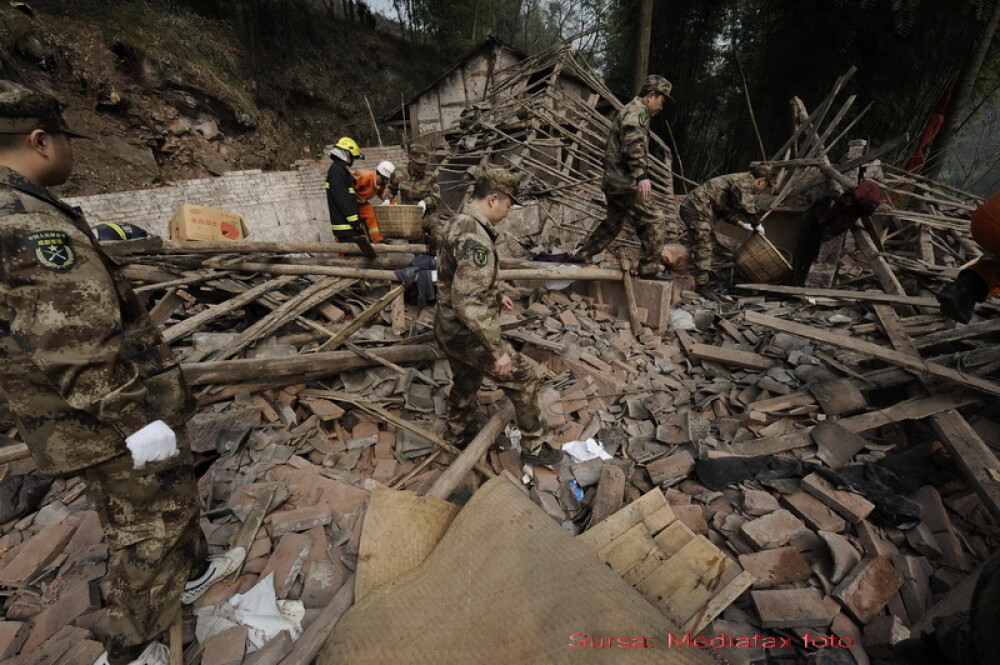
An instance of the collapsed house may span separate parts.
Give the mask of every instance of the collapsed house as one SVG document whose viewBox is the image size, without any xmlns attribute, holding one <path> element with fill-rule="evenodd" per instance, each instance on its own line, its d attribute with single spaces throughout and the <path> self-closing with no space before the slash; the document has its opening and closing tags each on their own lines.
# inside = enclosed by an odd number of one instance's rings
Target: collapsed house
<svg viewBox="0 0 1000 665">
<path fill-rule="evenodd" d="M 501 278 L 510 281 L 516 312 L 504 320 L 504 335 L 545 373 L 543 401 L 555 444 L 574 444 L 575 455 L 553 469 L 521 467 L 502 391 L 487 383 L 478 396 L 491 421 L 463 453 L 441 439 L 451 372 L 431 339 L 432 310 L 409 300 L 395 273 L 420 245 L 380 245 L 378 259 L 363 259 L 350 247 L 292 241 L 290 232 L 271 242 L 181 243 L 154 239 L 108 244 L 177 353 L 200 406 L 187 434 L 200 458 L 203 525 L 213 552 L 241 544 L 250 552 L 241 571 L 214 586 L 184 618 L 185 663 L 482 662 L 604 662 L 611 636 L 648 637 L 654 647 L 670 646 L 666 635 L 743 638 L 708 648 L 626 652 L 640 662 L 790 663 L 820 647 L 847 648 L 854 663 L 878 662 L 901 639 L 931 630 L 933 619 L 967 603 L 979 564 L 996 548 L 1000 501 L 1000 468 L 992 448 L 1000 430 L 998 324 L 994 318 L 959 327 L 939 316 L 932 293 L 977 252 L 967 232 L 976 197 L 880 163 L 878 178 L 899 200 L 822 245 L 803 285 L 742 284 L 709 300 L 676 283 L 635 281 L 612 254 L 635 257 L 635 242 L 620 238 L 599 269 L 539 264 L 522 258 L 571 248 L 603 214 L 599 180 L 607 113 L 621 104 L 569 49 L 559 47 L 500 72 L 485 99 L 469 107 L 437 155 L 447 207 L 456 211 L 468 186 L 463 174 L 487 161 L 519 169 L 529 203 L 503 226 Z M 0 521 L 0 664 L 90 664 L 99 652 L 108 551 L 81 478 L 40 478 L 5 418 L 5 514 Z M 792 254 L 798 244 L 797 224 L 887 150 L 859 145 L 836 165 L 827 158 L 846 110 L 829 115 L 843 80 L 816 110 L 799 112 L 800 124 L 775 161 L 788 171 L 779 182 L 769 236 Z M 287 624 L 270 634 L 239 613 L 242 600 L 261 586 Z M 668 161 L 657 161 L 654 173 L 663 206 L 673 212 Z M 724 239 L 719 263 L 730 260 Z"/>
</svg>

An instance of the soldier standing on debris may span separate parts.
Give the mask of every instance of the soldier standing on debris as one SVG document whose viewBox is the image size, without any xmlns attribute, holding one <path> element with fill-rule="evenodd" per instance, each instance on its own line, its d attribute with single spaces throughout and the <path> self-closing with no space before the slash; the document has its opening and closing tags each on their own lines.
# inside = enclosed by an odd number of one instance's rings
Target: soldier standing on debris
<svg viewBox="0 0 1000 665">
<path fill-rule="evenodd" d="M 375 197 L 383 199 L 386 186 L 395 170 L 393 163 L 388 161 L 381 161 L 374 170 L 357 169 L 351 172 L 354 179 L 356 199 L 359 209 L 359 214 L 365 225 L 371 242 L 382 243 L 384 239 L 380 231 L 374 209 L 369 201 Z"/>
<path fill-rule="evenodd" d="M 514 405 L 517 425 L 521 432 L 522 461 L 533 464 L 552 465 L 562 459 L 562 452 L 551 447 L 544 439 L 545 427 L 539 401 L 539 373 L 522 355 L 514 351 L 501 338 L 500 311 L 512 311 L 514 305 L 508 297 L 500 295 L 498 285 L 498 259 L 494 243 L 497 233 L 493 225 L 504 218 L 515 199 L 518 184 L 516 175 L 504 170 L 490 168 L 478 175 L 470 203 L 447 224 L 437 256 L 438 275 L 434 333 L 438 344 L 447 356 L 453 372 L 453 384 L 449 396 L 448 436 L 453 443 L 463 444 L 474 435 L 477 409 L 477 392 L 484 376 L 489 376 L 505 393 Z"/>
<path fill-rule="evenodd" d="M 108 653 L 99 661 L 119 665 L 135 660 L 154 665 L 169 663 L 169 654 L 161 643 L 150 643 L 178 617 L 182 600 L 188 603 L 242 562 L 243 547 L 205 562 L 206 542 L 199 526 L 200 502 L 191 453 L 182 432 L 193 406 L 180 367 L 157 327 L 151 321 L 127 281 L 103 253 L 80 212 L 55 197 L 45 188 L 65 183 L 73 169 L 72 137 L 84 137 L 69 128 L 54 97 L 9 81 L 0 81 L 0 387 L 38 468 L 46 474 L 83 474 L 114 556 L 108 595 Z"/>
<path fill-rule="evenodd" d="M 429 170 L 429 151 L 424 145 L 412 145 L 408 152 L 409 161 L 405 173 L 397 169 L 390 180 L 388 187 L 388 199 L 396 198 L 399 203 L 405 205 L 420 205 L 424 218 L 423 226 L 424 236 L 429 252 L 434 253 L 438 241 L 437 234 L 437 217 L 433 214 L 442 197 L 435 172 Z"/>
<path fill-rule="evenodd" d="M 324 185 L 326 192 L 332 231 L 337 240 L 343 242 L 355 242 L 358 237 L 366 232 L 361 225 L 359 207 L 356 194 L 354 178 L 351 173 L 350 167 L 355 159 L 365 159 L 356 140 L 346 136 L 340 138 L 328 154 L 332 162 L 328 170 Z"/>
<path fill-rule="evenodd" d="M 976 304 L 990 299 L 1000 294 L 1000 192 L 997 192 L 973 212 L 970 229 L 973 239 L 987 253 L 969 267 L 961 271 L 955 281 L 943 289 L 937 296 L 942 314 L 953 320 L 964 324 L 971 320 Z"/>
<path fill-rule="evenodd" d="M 712 179 L 695 188 L 686 198 L 680 207 L 680 217 L 686 226 L 693 257 L 695 285 L 704 286 L 709 283 L 714 249 L 714 223 L 719 219 L 762 233 L 764 229 L 757 219 L 758 212 L 755 197 L 769 185 L 772 174 L 771 166 L 761 164 L 752 166 L 749 172 L 722 175 Z"/>
<path fill-rule="evenodd" d="M 605 170 L 603 188 L 607 203 L 607 216 L 571 259 L 578 263 L 589 263 L 615 239 L 627 218 L 639 237 L 641 244 L 641 254 L 638 272 L 640 277 L 648 279 L 671 279 L 660 271 L 659 253 L 664 243 L 667 217 L 653 204 L 648 152 L 650 118 L 663 108 L 671 90 L 671 83 L 662 76 L 649 75 L 638 96 L 624 106 L 614 119 L 606 144 L 604 163 Z"/>
</svg>

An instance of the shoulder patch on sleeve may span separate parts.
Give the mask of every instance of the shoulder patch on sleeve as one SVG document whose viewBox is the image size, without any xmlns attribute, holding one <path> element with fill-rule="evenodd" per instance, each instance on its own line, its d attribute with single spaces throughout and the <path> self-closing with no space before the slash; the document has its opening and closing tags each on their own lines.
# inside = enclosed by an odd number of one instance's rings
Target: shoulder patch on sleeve
<svg viewBox="0 0 1000 665">
<path fill-rule="evenodd" d="M 57 230 L 46 230 L 26 234 L 23 239 L 31 251 L 35 263 L 43 268 L 54 272 L 63 273 L 69 271 L 76 263 L 76 257 L 73 247 L 71 237 L 65 232 Z"/>
<path fill-rule="evenodd" d="M 472 250 L 472 256 L 474 264 L 480 267 L 487 266 L 489 254 L 487 249 L 480 245 L 476 245 Z"/>
<path fill-rule="evenodd" d="M 645 126 L 648 124 L 649 120 L 648 114 L 645 112 L 640 112 L 638 119 L 640 126 Z"/>
</svg>

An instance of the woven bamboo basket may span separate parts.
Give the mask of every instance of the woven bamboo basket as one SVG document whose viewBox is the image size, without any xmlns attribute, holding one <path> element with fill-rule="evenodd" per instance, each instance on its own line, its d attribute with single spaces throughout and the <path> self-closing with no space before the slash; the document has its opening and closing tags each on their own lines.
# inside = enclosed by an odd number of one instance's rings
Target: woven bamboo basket
<svg viewBox="0 0 1000 665">
<path fill-rule="evenodd" d="M 413 240 L 421 240 L 423 235 L 422 226 L 422 211 L 419 205 L 381 205 L 373 207 L 375 212 L 381 234 L 386 238 Z"/>
<path fill-rule="evenodd" d="M 737 270 L 749 280 L 756 283 L 773 283 L 781 281 L 791 273 L 792 266 L 787 258 L 763 234 L 753 233 L 750 238 L 734 253 L 734 262 Z"/>
</svg>

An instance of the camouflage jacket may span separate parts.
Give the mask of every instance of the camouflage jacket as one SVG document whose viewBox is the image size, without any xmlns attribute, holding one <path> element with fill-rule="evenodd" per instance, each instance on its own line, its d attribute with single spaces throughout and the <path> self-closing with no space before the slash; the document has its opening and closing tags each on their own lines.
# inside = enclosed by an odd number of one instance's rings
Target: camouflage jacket
<svg viewBox="0 0 1000 665">
<path fill-rule="evenodd" d="M 622 193 L 632 191 L 639 180 L 649 178 L 649 153 L 648 148 L 650 115 L 640 99 L 636 97 L 626 105 L 621 110 L 612 120 L 612 126 L 606 142 L 604 161 L 604 189 L 613 193 Z"/>
<path fill-rule="evenodd" d="M 485 354 L 495 360 L 508 351 L 501 338 L 500 315 L 500 295 L 498 285 L 498 259 L 494 244 L 497 234 L 491 223 L 470 205 L 466 205 L 462 212 L 451 219 L 446 227 L 437 256 L 438 271 L 437 300 L 435 315 L 435 336 L 439 344 L 452 354 L 471 355 Z"/>
<path fill-rule="evenodd" d="M 191 397 L 172 352 L 125 279 L 100 249 L 81 213 L 8 168 L 0 167 L 0 389 L 18 423 L 18 428 L 39 469 L 47 473 L 71 473 L 127 452 L 124 438 L 159 418 L 177 429 L 190 416 Z"/>
<path fill-rule="evenodd" d="M 743 172 L 718 176 L 700 185 L 690 193 L 685 201 L 685 205 L 696 208 L 703 213 L 711 212 L 716 219 L 748 221 L 758 213 L 755 197 L 755 178 L 750 172 Z"/>
<path fill-rule="evenodd" d="M 398 169 L 394 172 L 387 187 L 387 197 L 391 199 L 399 195 L 399 203 L 406 205 L 414 205 L 423 199 L 426 203 L 426 213 L 429 214 L 435 210 L 441 198 L 440 188 L 437 182 L 437 175 L 429 169 L 424 175 L 417 175 L 407 170 Z"/>
</svg>

